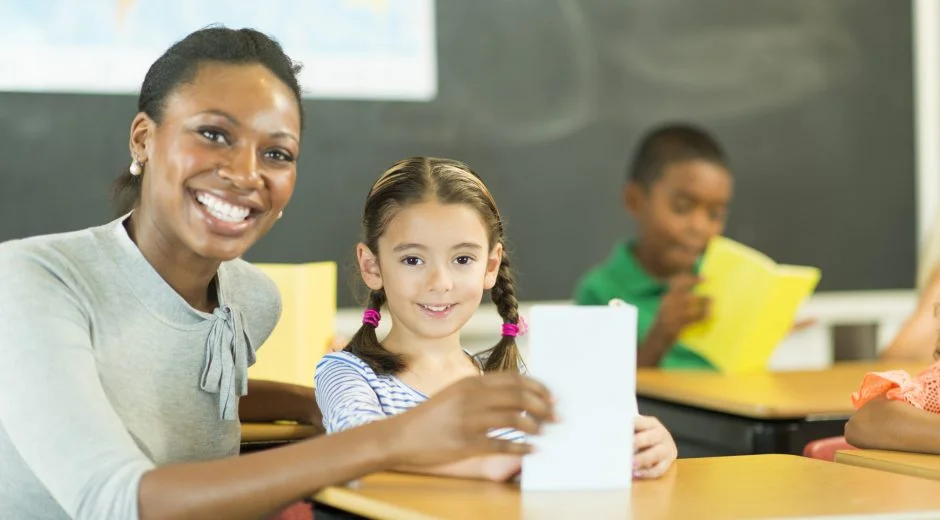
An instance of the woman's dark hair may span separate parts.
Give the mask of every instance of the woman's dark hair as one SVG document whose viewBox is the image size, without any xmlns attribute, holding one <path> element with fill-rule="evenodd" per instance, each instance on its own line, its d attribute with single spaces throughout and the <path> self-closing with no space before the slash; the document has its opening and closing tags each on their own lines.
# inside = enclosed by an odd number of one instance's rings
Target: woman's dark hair
<svg viewBox="0 0 940 520">
<path fill-rule="evenodd" d="M 387 170 L 373 185 L 366 200 L 362 223 L 364 244 L 377 256 L 378 241 L 395 215 L 406 206 L 432 199 L 443 204 L 463 204 L 472 207 L 480 216 L 487 230 L 490 251 L 498 244 L 503 244 L 504 249 L 495 284 L 491 291 L 491 298 L 505 324 L 519 325 L 518 304 L 509 256 L 505 251 L 505 240 L 502 220 L 494 199 L 480 178 L 466 164 L 450 159 L 416 157 L 400 161 Z M 394 374 L 405 370 L 406 363 L 402 356 L 385 349 L 377 339 L 375 326 L 366 323 L 356 332 L 345 349 L 360 358 L 379 374 Z M 522 365 L 520 353 L 514 337 L 504 335 L 495 346 L 480 355 L 484 371 L 518 371 Z M 370 291 L 367 308 L 378 311 L 386 304 L 385 290 Z"/>
<path fill-rule="evenodd" d="M 193 32 L 172 46 L 151 65 L 142 84 L 138 100 L 138 112 L 146 113 L 155 123 L 160 124 L 163 118 L 166 100 L 179 86 L 193 80 L 202 64 L 209 62 L 240 65 L 259 64 L 265 67 L 291 89 L 296 98 L 300 113 L 301 129 L 304 119 L 300 88 L 297 78 L 302 66 L 289 58 L 276 40 L 256 30 L 245 28 L 236 30 L 218 26 L 213 26 Z M 126 168 L 113 183 L 113 204 L 119 216 L 132 210 L 139 202 L 141 187 L 141 176 L 133 176 Z"/>
</svg>

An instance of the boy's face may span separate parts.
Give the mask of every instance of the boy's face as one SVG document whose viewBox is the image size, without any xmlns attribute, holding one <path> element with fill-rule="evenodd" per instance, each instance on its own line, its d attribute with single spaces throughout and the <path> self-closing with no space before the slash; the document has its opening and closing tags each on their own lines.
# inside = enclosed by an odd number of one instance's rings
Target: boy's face
<svg viewBox="0 0 940 520">
<path fill-rule="evenodd" d="M 667 277 L 683 272 L 690 272 L 711 238 L 722 233 L 726 222 L 727 210 L 733 194 L 733 180 L 727 169 L 714 163 L 702 160 L 687 160 L 666 164 L 660 177 L 647 188 L 629 182 L 625 190 L 625 198 L 628 211 L 637 221 L 639 230 L 638 246 L 644 250 L 648 258 L 656 259 L 658 275 Z"/>
</svg>

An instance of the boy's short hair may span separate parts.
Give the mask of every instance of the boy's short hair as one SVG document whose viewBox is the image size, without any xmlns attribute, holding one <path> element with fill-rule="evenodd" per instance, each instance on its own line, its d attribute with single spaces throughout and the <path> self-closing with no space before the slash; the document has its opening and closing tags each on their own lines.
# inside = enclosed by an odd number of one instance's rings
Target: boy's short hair
<svg viewBox="0 0 940 520">
<path fill-rule="evenodd" d="M 644 188 L 649 188 L 661 177 L 664 169 L 668 164 L 689 160 L 704 160 L 728 168 L 726 155 L 716 140 L 704 130 L 693 125 L 684 123 L 671 123 L 659 126 L 649 131 L 641 140 L 627 172 L 627 180 L 635 183 Z"/>
</svg>

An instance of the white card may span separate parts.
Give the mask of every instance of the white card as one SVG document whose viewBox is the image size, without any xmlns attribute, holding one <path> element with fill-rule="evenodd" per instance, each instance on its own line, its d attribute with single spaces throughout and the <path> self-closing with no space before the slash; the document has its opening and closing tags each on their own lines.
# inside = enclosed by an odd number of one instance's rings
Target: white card
<svg viewBox="0 0 940 520">
<path fill-rule="evenodd" d="M 534 307 L 531 313 L 529 339 L 528 373 L 548 387 L 555 397 L 559 423 L 545 425 L 542 435 L 529 439 L 537 451 L 524 457 L 521 486 L 523 491 L 541 491 L 629 489 L 632 484 L 634 418 L 637 413 L 635 394 L 636 364 L 636 308 L 629 305 L 610 307 L 560 305 Z"/>
</svg>

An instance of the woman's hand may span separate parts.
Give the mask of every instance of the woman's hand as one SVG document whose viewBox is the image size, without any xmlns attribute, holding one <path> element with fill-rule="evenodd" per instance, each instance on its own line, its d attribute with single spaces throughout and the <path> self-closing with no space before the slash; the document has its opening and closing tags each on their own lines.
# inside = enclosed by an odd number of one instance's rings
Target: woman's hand
<svg viewBox="0 0 940 520">
<path fill-rule="evenodd" d="M 390 429 L 390 447 L 398 460 L 395 465 L 435 465 L 477 455 L 493 454 L 523 455 L 532 451 L 531 444 L 492 438 L 487 435 L 491 429 L 512 428 L 530 434 L 540 433 L 542 423 L 554 421 L 553 403 L 549 391 L 541 384 L 532 379 L 513 373 L 499 373 L 462 379 L 413 409 L 385 421 Z"/>
<path fill-rule="evenodd" d="M 676 459 L 678 453 L 676 445 L 670 433 L 656 417 L 637 416 L 635 420 L 634 451 L 634 477 L 642 479 L 653 479 L 662 476 L 671 466 Z"/>
</svg>

